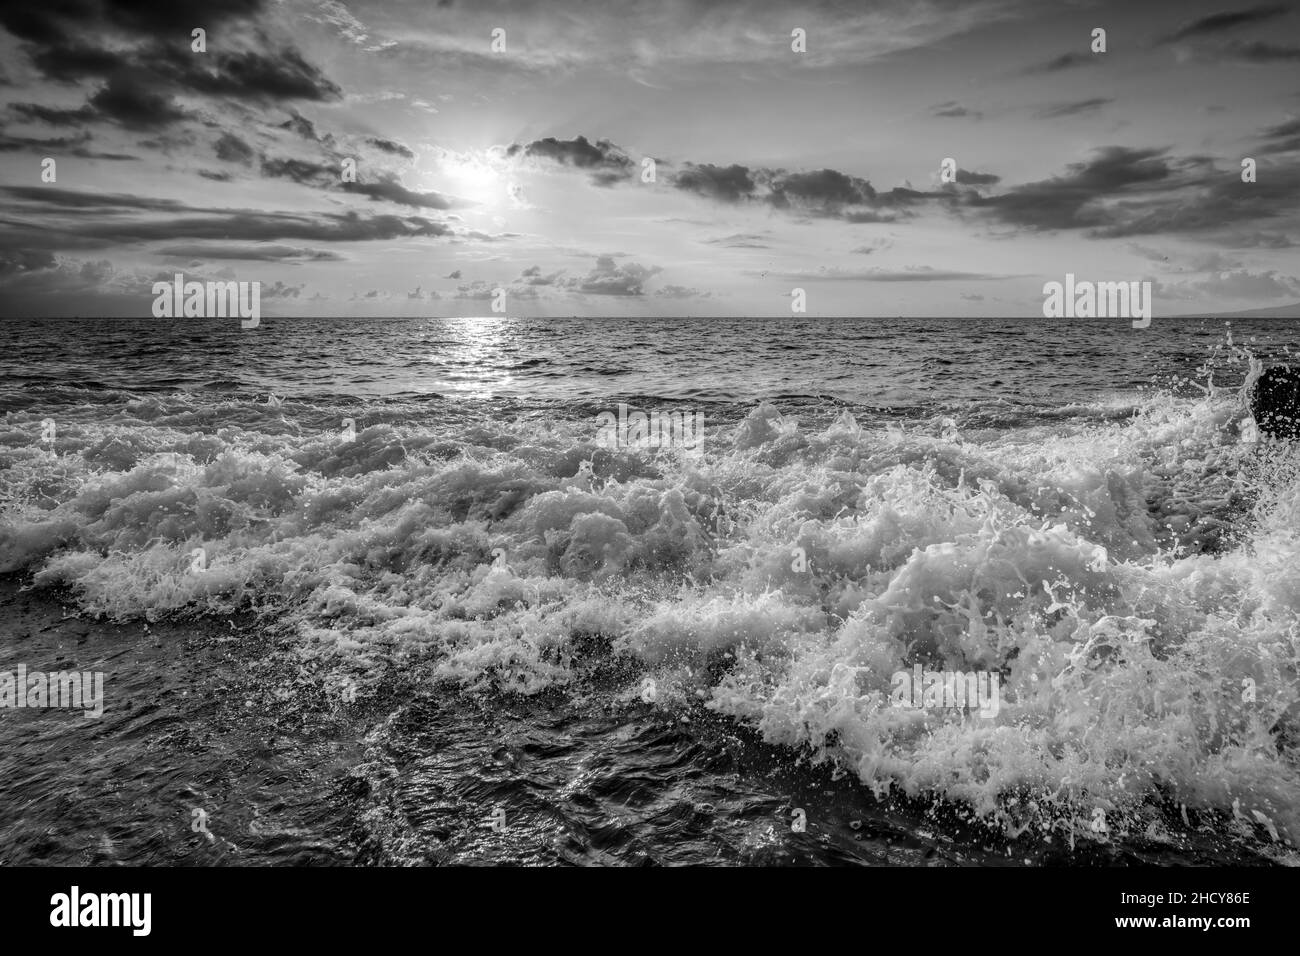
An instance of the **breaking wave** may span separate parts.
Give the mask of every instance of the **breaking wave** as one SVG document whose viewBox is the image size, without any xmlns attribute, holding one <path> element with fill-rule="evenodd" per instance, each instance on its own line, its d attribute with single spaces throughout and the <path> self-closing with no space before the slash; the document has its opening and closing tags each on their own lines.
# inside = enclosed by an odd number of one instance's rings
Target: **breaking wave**
<svg viewBox="0 0 1300 956">
<path fill-rule="evenodd" d="M 1298 626 L 1300 619 L 1300 469 L 1292 452 L 1240 442 L 1241 396 L 1212 390 L 1201 398 L 1149 393 L 1011 427 L 958 426 L 952 418 L 863 426 L 849 413 L 807 424 L 764 402 L 726 424 L 710 423 L 700 457 L 598 446 L 592 419 L 437 420 L 429 411 L 358 424 L 352 441 L 328 410 L 290 401 L 277 406 L 176 397 L 125 398 L 111 406 L 65 406 L 52 441 L 41 441 L 41 413 L 12 412 L 0 429 L 0 571 L 29 573 L 35 586 L 68 588 L 85 612 L 121 619 L 257 610 L 292 632 L 298 653 L 364 693 L 386 668 L 418 660 L 467 691 L 558 692 L 679 711 L 702 706 L 860 778 L 872 791 L 932 801 L 1008 835 L 1072 841 L 1131 831 L 1156 839 L 1170 815 L 1209 812 L 1264 841 L 1295 841 L 1300 833 Z M 1002 704 L 996 716 L 893 706 L 890 675 L 916 667 L 997 674 Z"/>
</svg>

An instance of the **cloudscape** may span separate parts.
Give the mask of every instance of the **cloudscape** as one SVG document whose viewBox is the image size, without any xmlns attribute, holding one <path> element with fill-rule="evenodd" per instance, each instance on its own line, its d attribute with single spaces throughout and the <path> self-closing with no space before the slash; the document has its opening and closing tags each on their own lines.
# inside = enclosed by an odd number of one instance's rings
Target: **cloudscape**
<svg viewBox="0 0 1300 956">
<path fill-rule="evenodd" d="M 267 315 L 449 315 L 483 313 L 496 288 L 506 290 L 512 315 L 775 315 L 788 313 L 792 287 L 806 289 L 810 315 L 1038 315 L 1044 282 L 1071 271 L 1152 281 L 1157 315 L 1288 306 L 1300 298 L 1294 245 L 1300 224 L 1300 15 L 1287 3 L 1223 10 L 1214 3 L 1050 3 L 1010 0 L 844 3 L 460 3 L 231 0 L 156 4 L 79 1 L 6 7 L 0 15 L 0 307 L 6 315 L 149 315 L 152 282 L 175 275 L 260 281 Z"/>
<path fill-rule="evenodd" d="M 1015 911 L 1008 937 L 1055 939 L 1083 928 L 1246 928 L 1295 893 L 1262 894 L 1256 875 L 1300 868 L 1300 7 L 1272 0 L 40 0 L 0 4 L 0 865 L 22 883 L 11 908 L 57 929 L 113 923 L 121 934 L 245 931 L 330 934 L 345 921 L 371 930 L 458 898 L 417 867 L 889 867 L 844 886 L 877 922 L 929 926 L 948 891 L 898 868 L 985 867 L 959 894 L 972 913 Z M 362 918 L 317 917 L 322 888 Z M 368 869 L 299 881 L 282 868 Z M 712 901 L 674 874 L 673 899 Z M 778 922 L 767 909 L 720 926 Z"/>
</svg>

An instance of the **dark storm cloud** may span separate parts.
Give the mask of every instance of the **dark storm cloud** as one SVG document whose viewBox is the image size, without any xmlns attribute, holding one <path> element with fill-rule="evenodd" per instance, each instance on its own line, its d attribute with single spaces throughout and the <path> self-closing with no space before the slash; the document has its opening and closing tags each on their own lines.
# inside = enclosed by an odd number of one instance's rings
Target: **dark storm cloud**
<svg viewBox="0 0 1300 956">
<path fill-rule="evenodd" d="M 631 176 L 635 163 L 623 150 L 606 140 L 598 140 L 593 144 L 580 134 L 574 140 L 561 140 L 551 137 L 538 140 L 525 145 L 513 144 L 505 151 L 509 157 L 523 156 L 541 159 L 584 170 L 590 173 L 593 182 L 602 186 L 610 186 Z"/>
<path fill-rule="evenodd" d="M 1243 26 L 1264 22 L 1286 13 L 1288 9 L 1285 4 L 1258 6 L 1238 11 L 1213 14 L 1187 23 L 1162 42 L 1168 43 L 1195 37 L 1213 36 Z"/>
<path fill-rule="evenodd" d="M 1023 71 L 1027 74 L 1035 74 L 1050 73 L 1078 67 L 1095 65 L 1100 62 L 1097 55 L 1090 53 L 1068 52 L 1048 61 L 1030 66 Z"/>
<path fill-rule="evenodd" d="M 1040 109 L 1036 114 L 1039 119 L 1046 119 L 1074 116 L 1099 110 L 1103 106 L 1113 102 L 1110 98 L 1097 97 L 1066 103 L 1058 104 Z"/>
</svg>

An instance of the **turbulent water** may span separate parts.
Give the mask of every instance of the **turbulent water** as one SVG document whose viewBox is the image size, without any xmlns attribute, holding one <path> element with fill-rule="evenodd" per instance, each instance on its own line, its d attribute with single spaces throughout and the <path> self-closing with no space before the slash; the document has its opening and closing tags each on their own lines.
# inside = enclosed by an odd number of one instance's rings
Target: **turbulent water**
<svg viewBox="0 0 1300 956">
<path fill-rule="evenodd" d="M 269 320 L 246 332 L 235 322 L 13 322 L 1 329 L 0 569 L 94 617 L 132 624 L 239 615 L 277 637 L 278 665 L 259 677 L 270 710 L 311 694 L 341 714 L 367 713 L 363 804 L 341 835 L 338 821 L 315 821 L 342 860 L 674 862 L 877 859 L 851 849 L 862 819 L 902 813 L 902 843 L 937 825 L 949 851 L 1080 854 L 1097 847 L 1168 848 L 1202 860 L 1227 850 L 1293 863 L 1300 830 L 1300 455 L 1251 436 L 1242 389 L 1258 365 L 1287 357 L 1300 341 L 1291 322 L 1158 320 L 1141 332 L 1112 321 L 479 319 Z M 625 403 L 634 410 L 704 413 L 701 449 L 608 447 L 595 416 Z M 917 669 L 989 675 L 1001 687 L 998 712 L 897 705 L 895 675 Z M 512 840 L 469 827 L 501 803 L 528 822 Z M 821 842 L 800 844 L 802 815 Z"/>
</svg>

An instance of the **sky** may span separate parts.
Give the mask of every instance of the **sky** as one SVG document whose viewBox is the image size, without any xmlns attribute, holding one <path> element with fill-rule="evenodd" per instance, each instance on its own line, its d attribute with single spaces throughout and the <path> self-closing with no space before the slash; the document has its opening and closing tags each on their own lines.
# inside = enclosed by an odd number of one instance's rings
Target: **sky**
<svg viewBox="0 0 1300 956">
<path fill-rule="evenodd" d="M 799 288 L 809 316 L 1041 316 L 1046 281 L 1151 281 L 1155 315 L 1255 309 L 1300 301 L 1300 11 L 1295 4 L 1144 0 L 902 0 L 842 2 L 383 0 L 45 0 L 0 8 L 0 316 L 150 316 L 156 280 L 260 281 L 264 316 L 491 315 L 495 289 L 510 316 L 790 315 Z M 1242 160 L 1254 160 L 1254 182 L 1243 182 Z"/>
</svg>

